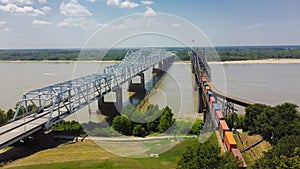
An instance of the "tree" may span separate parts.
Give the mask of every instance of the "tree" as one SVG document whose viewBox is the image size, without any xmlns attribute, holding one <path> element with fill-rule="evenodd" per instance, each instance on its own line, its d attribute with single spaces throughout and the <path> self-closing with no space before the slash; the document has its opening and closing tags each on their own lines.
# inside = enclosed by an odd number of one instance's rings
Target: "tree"
<svg viewBox="0 0 300 169">
<path fill-rule="evenodd" d="M 2 110 L 0 108 L 0 124 L 5 124 L 7 122 L 7 118 L 6 113 Z"/>
<path fill-rule="evenodd" d="M 264 139 L 270 142 L 272 144 L 276 144 L 277 140 L 286 135 L 300 135 L 300 116 L 297 110 L 297 105 L 289 103 L 285 103 L 272 107 L 263 105 L 255 104 L 257 105 L 252 105 L 246 108 L 246 112 L 245 125 L 249 127 L 250 132 L 262 135 Z"/>
<path fill-rule="evenodd" d="M 172 126 L 172 125 L 175 121 L 175 119 L 173 119 L 173 115 L 171 110 L 167 105 L 163 110 L 163 112 L 161 116 L 160 117 L 160 121 L 158 126 L 159 132 L 163 132 L 165 131 Z"/>
<path fill-rule="evenodd" d="M 182 158 L 179 159 L 177 163 L 177 168 L 180 169 L 204 169 L 219 168 L 221 169 L 226 168 L 230 169 L 235 168 L 239 168 L 240 161 L 230 153 L 225 153 L 224 155 L 220 155 L 220 150 L 218 146 L 219 145 L 215 145 L 205 142 L 207 143 L 200 143 L 189 146 L 185 152 L 183 154 Z"/>
<path fill-rule="evenodd" d="M 265 153 L 263 157 L 256 161 L 253 167 L 254 168 L 262 169 L 269 168 L 295 168 L 295 169 L 300 167 L 300 139 L 300 135 L 294 136 L 296 135 L 291 135 L 289 136 L 285 136 L 278 140 L 277 144 L 269 151 Z"/>
<path fill-rule="evenodd" d="M 12 109 L 9 109 L 7 112 L 7 119 L 9 120 L 13 118 L 15 113 Z"/>
<path fill-rule="evenodd" d="M 120 115 L 118 116 L 117 116 L 113 119 L 112 126 L 115 130 L 120 132 L 121 133 L 125 135 L 131 135 L 132 133 L 131 122 L 128 118 L 121 115 Z"/>
<path fill-rule="evenodd" d="M 193 125 L 191 131 L 190 129 L 190 134 L 194 134 L 199 135 L 202 129 L 203 125 L 203 123 L 201 119 L 197 119 Z"/>
<path fill-rule="evenodd" d="M 264 109 L 271 107 L 266 105 L 260 104 L 255 104 L 253 105 L 248 105 L 250 106 L 246 107 L 245 112 L 246 112 L 245 119 L 245 124 L 246 130 L 247 128 L 250 132 L 251 133 L 255 134 L 256 132 L 257 134 L 257 130 L 255 124 L 254 124 L 257 119 L 257 116 L 263 112 L 266 110 Z"/>
<path fill-rule="evenodd" d="M 141 126 L 143 125 L 137 124 L 139 125 L 135 125 L 133 129 L 132 134 L 135 136 L 141 137 L 145 137 L 148 133 L 146 131 L 144 127 Z"/>
</svg>

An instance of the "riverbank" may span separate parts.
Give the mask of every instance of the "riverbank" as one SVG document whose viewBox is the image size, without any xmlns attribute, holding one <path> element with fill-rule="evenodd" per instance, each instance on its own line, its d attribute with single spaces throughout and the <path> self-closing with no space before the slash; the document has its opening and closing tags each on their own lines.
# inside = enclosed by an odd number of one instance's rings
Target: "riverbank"
<svg viewBox="0 0 300 169">
<path fill-rule="evenodd" d="M 260 60 L 248 60 L 228 61 L 217 61 L 207 62 L 210 64 L 298 64 L 300 63 L 300 59 L 262 59 Z M 84 63 L 93 63 L 97 62 L 102 63 L 118 63 L 121 61 L 113 60 L 104 60 L 106 61 L 100 60 L 82 60 L 78 61 L 68 60 L 0 60 L 0 63 L 35 63 L 33 62 L 42 63 L 77 63 L 75 62 Z M 190 61 L 175 61 L 174 64 L 190 64 Z"/>
<path fill-rule="evenodd" d="M 300 63 L 300 59 L 263 59 L 261 60 L 248 60 L 232 61 L 216 62 L 209 62 L 209 64 L 298 64 Z"/>
</svg>

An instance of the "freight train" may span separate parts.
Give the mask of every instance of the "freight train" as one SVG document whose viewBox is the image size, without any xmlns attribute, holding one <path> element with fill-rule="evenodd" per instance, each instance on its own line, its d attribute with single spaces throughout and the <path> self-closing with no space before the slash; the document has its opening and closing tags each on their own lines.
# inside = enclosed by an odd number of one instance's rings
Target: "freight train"
<svg viewBox="0 0 300 169">
<path fill-rule="evenodd" d="M 247 165 L 239 149 L 237 149 L 237 144 L 232 132 L 224 119 L 224 117 L 217 102 L 217 100 L 205 76 L 202 76 L 201 78 L 201 82 L 204 89 L 205 89 L 206 96 L 207 101 L 209 101 L 209 108 L 211 112 L 215 114 L 214 122 L 217 124 L 219 133 L 221 138 L 222 138 L 223 147 L 224 147 L 226 151 L 230 151 L 233 155 L 239 158 L 242 162 L 243 163 L 239 166 L 242 168 L 246 168 L 248 166 Z"/>
</svg>

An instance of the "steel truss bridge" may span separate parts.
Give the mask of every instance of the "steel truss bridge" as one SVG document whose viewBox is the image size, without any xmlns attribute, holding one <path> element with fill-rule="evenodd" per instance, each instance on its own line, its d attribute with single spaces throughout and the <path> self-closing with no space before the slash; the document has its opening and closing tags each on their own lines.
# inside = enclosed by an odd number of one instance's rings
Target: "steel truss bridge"
<svg viewBox="0 0 300 169">
<path fill-rule="evenodd" d="M 234 104 L 246 107 L 250 105 L 255 104 L 255 102 L 234 96 L 223 92 L 214 87 L 212 83 L 210 83 L 211 75 L 211 69 L 207 62 L 206 57 L 205 49 L 200 49 L 198 48 L 193 50 L 188 54 L 190 55 L 192 72 L 195 74 L 195 78 L 196 84 L 198 88 L 198 113 L 204 113 L 204 119 L 205 123 L 202 132 L 211 132 L 218 128 L 218 125 L 215 114 L 210 106 L 209 100 L 209 96 L 206 92 L 206 88 L 203 84 L 203 81 L 201 77 L 206 77 L 206 81 L 209 85 L 214 94 L 215 97 L 222 102 L 220 106 L 222 110 L 223 115 L 228 115 L 234 113 L 235 109 L 234 108 Z"/>
<path fill-rule="evenodd" d="M 120 63 L 110 66 L 104 68 L 104 72 L 100 74 L 93 74 L 37 89 L 25 92 L 22 96 L 17 109 L 12 120 L 5 125 L 0 127 L 0 149 L 2 149 L 41 130 L 48 130 L 51 126 L 77 111 L 78 110 L 103 97 L 107 94 L 117 89 L 121 88 L 122 84 L 126 83 L 146 70 L 157 65 L 160 70 L 164 71 L 173 63 L 175 55 L 173 53 L 160 49 L 142 49 L 135 52 L 128 52 L 124 58 Z"/>
</svg>

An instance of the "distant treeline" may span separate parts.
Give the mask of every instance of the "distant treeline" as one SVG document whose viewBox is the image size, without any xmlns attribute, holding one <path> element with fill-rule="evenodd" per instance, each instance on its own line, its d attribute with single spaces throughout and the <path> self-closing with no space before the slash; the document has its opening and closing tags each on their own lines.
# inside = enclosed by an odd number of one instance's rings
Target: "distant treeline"
<svg viewBox="0 0 300 169">
<path fill-rule="evenodd" d="M 107 60 L 120 60 L 124 58 L 128 50 L 136 51 L 137 49 L 133 48 L 129 49 L 124 48 L 122 49 L 101 50 L 95 49 L 84 50 L 76 49 L 27 49 L 5 50 L 0 50 L 0 60 L 32 60 L 36 61 L 47 60 Z M 207 48 L 206 52 L 208 61 L 222 61 L 245 60 L 268 59 L 271 58 L 300 58 L 300 46 L 252 46 L 247 46 L 243 47 L 225 47 Z M 178 56 L 177 60 L 187 61 L 190 59 L 188 55 L 188 51 L 190 51 L 190 48 L 184 48 L 176 47 L 170 48 L 163 48 L 174 53 Z"/>
</svg>

